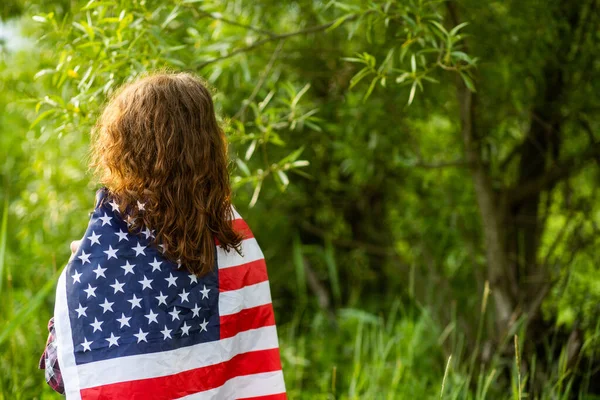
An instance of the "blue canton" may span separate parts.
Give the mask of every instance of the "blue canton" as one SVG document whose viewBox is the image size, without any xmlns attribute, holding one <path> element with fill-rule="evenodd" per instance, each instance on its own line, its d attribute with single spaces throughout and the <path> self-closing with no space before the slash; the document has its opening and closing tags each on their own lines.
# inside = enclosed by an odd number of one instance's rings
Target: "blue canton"
<svg viewBox="0 0 600 400">
<path fill-rule="evenodd" d="M 92 214 L 84 237 L 79 248 L 66 267 L 67 297 L 76 364 L 81 364 L 124 356 L 164 351 L 220 339 L 218 269 L 215 265 L 214 272 L 200 278 L 164 258 L 161 249 L 149 244 L 154 234 L 147 228 L 137 235 L 130 234 L 115 202 L 108 199 L 106 188 L 101 188 L 96 195 L 96 207 Z"/>
</svg>

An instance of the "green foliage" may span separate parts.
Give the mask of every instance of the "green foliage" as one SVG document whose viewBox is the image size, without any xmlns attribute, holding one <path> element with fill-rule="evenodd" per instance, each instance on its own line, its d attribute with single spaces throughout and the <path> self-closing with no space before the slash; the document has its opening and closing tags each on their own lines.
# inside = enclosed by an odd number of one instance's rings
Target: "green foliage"
<svg viewBox="0 0 600 400">
<path fill-rule="evenodd" d="M 72 1 L 46 0 L 35 4 L 13 0 L 3 5 L 2 17 L 20 15 L 18 22 L 29 41 L 20 52 L 0 46 L 0 158 L 2 221 L 0 228 L 0 371 L 0 398 L 54 398 L 37 367 L 53 305 L 52 288 L 69 254 L 69 242 L 81 236 L 96 186 L 86 169 L 88 135 L 106 99 L 122 84 L 155 70 L 187 70 L 201 75 L 213 89 L 215 103 L 230 142 L 235 203 L 258 237 L 267 259 L 290 398 L 358 398 L 547 399 L 592 396 L 599 346 L 600 288 L 597 184 L 599 171 L 596 154 L 599 104 L 597 52 L 597 7 L 593 0 L 578 2 L 461 1 L 411 0 L 401 2 L 345 1 L 138 1 L 112 0 Z M 537 122 L 558 142 L 539 152 L 546 172 L 554 166 L 574 169 L 543 189 L 532 213 L 505 214 L 506 240 L 515 248 L 510 264 L 517 269 L 515 320 L 500 331 L 495 323 L 495 283 L 489 281 L 488 243 L 473 171 L 480 165 L 499 203 L 526 186 L 532 170 L 523 171 L 526 145 Z M 463 84 L 478 106 L 473 114 L 479 159 L 474 164 L 465 154 L 463 105 L 455 94 Z M 519 251 L 532 236 L 522 234 L 537 220 L 535 263 L 526 266 Z M 541 286 L 541 319 L 529 320 L 524 310 L 535 301 Z M 547 273 L 541 277 L 531 274 L 532 265 Z"/>
</svg>

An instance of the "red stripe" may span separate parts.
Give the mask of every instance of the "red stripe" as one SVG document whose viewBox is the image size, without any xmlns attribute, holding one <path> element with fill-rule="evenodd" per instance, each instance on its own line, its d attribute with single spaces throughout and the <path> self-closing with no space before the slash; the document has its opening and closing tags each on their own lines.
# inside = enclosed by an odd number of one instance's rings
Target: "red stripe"
<svg viewBox="0 0 600 400">
<path fill-rule="evenodd" d="M 242 219 L 239 218 L 232 221 L 232 226 L 233 230 L 242 234 L 243 238 L 243 239 L 254 238 L 254 236 L 252 232 L 246 222 Z M 216 245 L 219 245 L 219 241 L 216 237 L 215 240 Z"/>
<path fill-rule="evenodd" d="M 282 393 L 278 394 L 262 396 L 252 397 L 248 397 L 237 399 L 240 400 L 287 400 L 287 398 L 286 393 Z"/>
<path fill-rule="evenodd" d="M 220 292 L 240 289 L 247 286 L 263 282 L 268 280 L 266 265 L 264 258 L 255 261 L 233 267 L 225 268 L 219 270 L 219 288 Z"/>
<path fill-rule="evenodd" d="M 242 310 L 237 313 L 220 317 L 220 338 L 222 339 L 235 336 L 238 333 L 252 329 L 257 329 L 262 327 L 275 325 L 275 322 L 273 308 L 271 303 Z"/>
<path fill-rule="evenodd" d="M 225 362 L 187 371 L 172 375 L 154 378 L 137 380 L 112 384 L 81 390 L 82 400 L 121 399 L 148 399 L 153 400 L 172 399 L 220 387 L 228 380 L 238 376 L 277 371 L 281 369 L 279 350 L 276 348 L 267 350 L 256 351 L 238 355 Z"/>
</svg>

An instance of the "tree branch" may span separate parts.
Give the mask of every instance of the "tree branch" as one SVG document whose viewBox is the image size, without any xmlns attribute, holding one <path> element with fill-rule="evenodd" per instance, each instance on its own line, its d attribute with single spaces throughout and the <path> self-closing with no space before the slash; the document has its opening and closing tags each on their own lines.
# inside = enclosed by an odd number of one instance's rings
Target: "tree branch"
<svg viewBox="0 0 600 400">
<path fill-rule="evenodd" d="M 507 190 L 507 200 L 508 204 L 514 204 L 522 201 L 549 188 L 560 181 L 568 178 L 583 168 L 587 162 L 600 156 L 600 141 L 591 146 L 584 152 L 550 168 L 545 174 L 537 178 L 511 188 Z"/>
<path fill-rule="evenodd" d="M 195 68 L 200 69 L 206 66 L 222 60 L 230 58 L 236 55 L 250 51 L 272 41 L 312 33 L 314 33 L 326 30 L 339 21 L 335 20 L 324 24 L 310 27 L 300 30 L 292 32 L 279 34 L 272 33 L 269 37 L 259 40 L 252 44 L 235 50 L 223 56 L 218 57 L 205 61 L 194 67 Z M 348 22 L 355 20 L 359 17 L 374 12 L 374 10 L 367 10 L 366 12 L 355 14 L 343 20 L 340 26 Z"/>
</svg>

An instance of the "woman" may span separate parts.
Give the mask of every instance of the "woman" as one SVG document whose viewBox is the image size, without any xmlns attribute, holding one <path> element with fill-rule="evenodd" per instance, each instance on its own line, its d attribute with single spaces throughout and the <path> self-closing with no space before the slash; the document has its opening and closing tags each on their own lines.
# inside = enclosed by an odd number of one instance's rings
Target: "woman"
<svg viewBox="0 0 600 400">
<path fill-rule="evenodd" d="M 51 386 L 71 399 L 235 399 L 242 398 L 285 399 L 285 391 L 267 273 L 262 252 L 248 227 L 231 205 L 225 136 L 217 123 L 210 93 L 198 79 L 188 73 L 168 74 L 162 73 L 146 77 L 122 88 L 109 102 L 93 130 L 91 166 L 103 186 L 96 192 L 96 203 L 83 239 L 72 243 L 73 254 L 58 282 L 54 317 L 49 323 L 50 335 L 41 363 Z"/>
</svg>

